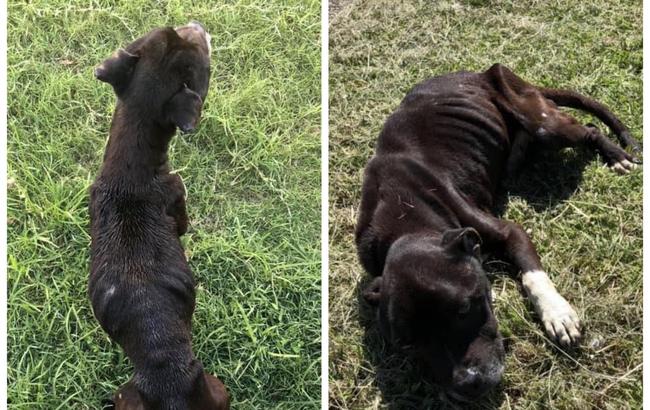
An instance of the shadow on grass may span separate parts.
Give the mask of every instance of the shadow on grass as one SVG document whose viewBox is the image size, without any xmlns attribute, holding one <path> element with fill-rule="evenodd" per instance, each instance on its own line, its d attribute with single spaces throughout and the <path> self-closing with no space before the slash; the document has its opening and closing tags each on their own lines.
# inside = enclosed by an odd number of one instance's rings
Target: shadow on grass
<svg viewBox="0 0 650 410">
<path fill-rule="evenodd" d="M 428 381 L 423 369 L 409 357 L 392 349 L 382 338 L 375 319 L 376 311 L 364 301 L 362 294 L 373 278 L 367 275 L 357 285 L 356 291 L 360 325 L 364 330 L 364 355 L 373 366 L 375 373 L 374 383 L 382 394 L 383 403 L 391 410 L 428 408 L 433 409 L 498 409 L 505 399 L 504 386 L 500 384 L 483 398 L 471 404 L 462 404 L 448 398 L 440 387 Z M 515 177 L 505 180 L 496 197 L 495 212 L 496 216 L 503 216 L 510 197 L 518 197 L 524 200 L 537 212 L 553 208 L 574 194 L 582 180 L 582 175 L 587 164 L 594 160 L 596 155 L 592 150 L 580 149 L 561 151 L 543 151 L 532 149 L 526 164 Z M 515 269 L 508 263 L 500 259 L 489 258 L 485 266 L 488 276 L 492 277 L 497 274 L 516 275 Z M 508 342 L 504 339 L 507 355 L 509 350 Z"/>
<path fill-rule="evenodd" d="M 517 175 L 507 178 L 497 192 L 494 211 L 497 216 L 503 215 L 511 197 L 518 197 L 522 199 L 538 213 L 555 207 L 572 196 L 580 185 L 585 167 L 596 158 L 596 153 L 592 150 L 586 149 L 582 147 L 560 151 L 553 151 L 538 149 L 532 146 L 528 153 L 526 162 Z"/>
</svg>

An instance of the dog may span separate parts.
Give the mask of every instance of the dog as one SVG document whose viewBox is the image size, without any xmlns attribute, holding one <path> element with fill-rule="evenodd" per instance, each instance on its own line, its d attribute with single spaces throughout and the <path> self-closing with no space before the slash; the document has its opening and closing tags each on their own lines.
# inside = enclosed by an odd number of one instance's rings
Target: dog
<svg viewBox="0 0 650 410">
<path fill-rule="evenodd" d="M 497 218 L 493 213 L 495 191 L 504 177 L 518 172 L 528 150 L 535 146 L 552 149 L 586 145 L 598 151 L 607 165 L 615 172 L 625 174 L 634 169 L 638 160 L 591 125 L 584 126 L 571 116 L 559 110 L 557 106 L 568 106 L 592 113 L 612 129 L 622 146 L 640 152 L 639 146 L 623 123 L 601 104 L 576 92 L 537 87 L 524 81 L 503 65 L 495 64 L 483 73 L 460 72 L 432 78 L 415 86 L 385 123 L 379 136 L 374 157 L 366 165 L 355 237 L 361 266 L 374 278 L 361 294 L 369 304 L 376 307 L 380 333 L 392 345 L 415 357 L 452 398 L 462 401 L 475 400 L 500 382 L 504 366 L 504 347 L 493 312 L 489 282 L 481 264 L 481 251 L 500 252 L 520 270 L 523 286 L 549 337 L 567 349 L 580 343 L 581 321 L 572 306 L 560 295 L 544 270 L 533 244 L 520 225 Z"/>
<path fill-rule="evenodd" d="M 210 73 L 210 35 L 198 22 L 192 22 L 184 27 L 155 29 L 115 53 L 94 70 L 96 78 L 111 85 L 118 99 L 100 172 L 90 189 L 91 263 L 88 291 L 95 316 L 110 338 L 122 347 L 134 367 L 134 377 L 114 394 L 113 402 L 116 409 L 175 409 L 229 409 L 229 396 L 222 382 L 204 371 L 191 348 L 191 319 L 195 306 L 195 282 L 179 239 L 188 229 L 184 186 L 179 176 L 171 173 L 167 158 L 168 144 L 178 128 L 183 132 L 192 132 L 197 125 L 208 89 Z"/>
</svg>

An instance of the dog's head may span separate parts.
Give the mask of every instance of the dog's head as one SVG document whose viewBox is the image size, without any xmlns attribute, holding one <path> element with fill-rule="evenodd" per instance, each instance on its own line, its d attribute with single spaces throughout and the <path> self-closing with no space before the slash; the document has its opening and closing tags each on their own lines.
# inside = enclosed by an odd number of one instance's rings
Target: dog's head
<svg viewBox="0 0 650 410">
<path fill-rule="evenodd" d="M 447 389 L 452 397 L 466 401 L 477 398 L 500 382 L 503 369 L 504 347 L 492 309 L 489 282 L 480 262 L 480 236 L 473 228 L 461 228 L 447 231 L 439 238 L 408 235 L 397 240 L 391 247 L 388 253 L 383 273 L 364 294 L 367 301 L 378 306 L 378 318 L 381 331 L 385 338 L 417 359 L 433 377 L 435 381 Z"/>
<path fill-rule="evenodd" d="M 142 112 L 144 117 L 152 119 L 158 126 L 165 127 L 175 126 L 185 132 L 192 131 L 197 125 L 204 100 L 207 94 L 210 74 L 210 35 L 198 22 L 192 22 L 185 26 L 174 29 L 170 28 L 156 29 L 136 40 L 123 49 L 120 49 L 95 69 L 96 79 L 111 84 L 121 103 L 138 112 Z"/>
</svg>

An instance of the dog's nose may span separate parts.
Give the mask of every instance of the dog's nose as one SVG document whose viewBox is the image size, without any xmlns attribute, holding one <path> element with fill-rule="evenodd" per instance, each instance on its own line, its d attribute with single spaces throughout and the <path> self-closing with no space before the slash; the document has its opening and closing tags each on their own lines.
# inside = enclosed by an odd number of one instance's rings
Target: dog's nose
<svg viewBox="0 0 650 410">
<path fill-rule="evenodd" d="M 466 397 L 472 398 L 480 396 L 485 390 L 485 385 L 482 381 L 482 378 L 479 372 L 474 368 L 468 368 L 462 370 L 457 378 L 455 389 L 456 391 Z"/>
<path fill-rule="evenodd" d="M 461 397 L 466 400 L 473 400 L 483 395 L 492 388 L 498 384 L 501 379 L 501 375 L 502 371 L 496 368 L 489 371 L 483 371 L 477 367 L 465 367 L 454 371 L 453 380 L 453 387 L 454 396 Z"/>
<path fill-rule="evenodd" d="M 190 134 L 194 132 L 196 127 L 196 124 L 188 123 L 183 123 L 178 126 L 180 130 L 183 134 Z"/>
</svg>

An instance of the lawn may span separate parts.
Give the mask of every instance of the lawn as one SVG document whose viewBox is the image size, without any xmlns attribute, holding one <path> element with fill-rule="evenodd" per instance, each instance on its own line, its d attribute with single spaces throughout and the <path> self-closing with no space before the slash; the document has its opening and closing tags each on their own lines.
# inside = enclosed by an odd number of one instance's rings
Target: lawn
<svg viewBox="0 0 650 410">
<path fill-rule="evenodd" d="M 182 241 L 198 284 L 193 331 L 194 350 L 208 371 L 221 377 L 231 393 L 233 409 L 314 408 L 320 407 L 320 3 L 316 1 L 230 1 L 226 2 L 37 0 L 10 2 L 8 12 L 8 104 L 9 108 L 8 169 L 8 398 L 11 409 L 95 409 L 131 376 L 132 368 L 118 346 L 111 343 L 94 318 L 86 293 L 89 262 L 88 189 L 100 165 L 115 100 L 111 87 L 94 79 L 92 69 L 115 50 L 155 27 L 182 25 L 193 19 L 201 21 L 212 35 L 212 82 L 197 134 L 174 138 L 170 151 L 171 166 L 182 175 L 188 190 L 187 204 L 192 227 Z"/>
<path fill-rule="evenodd" d="M 541 1 L 374 1 L 344 0 L 335 2 L 330 19 L 330 356 L 330 406 L 339 409 L 392 408 L 458 408 L 441 396 L 438 388 L 418 377 L 417 366 L 392 351 L 379 337 L 370 309 L 359 298 L 360 287 L 368 280 L 355 255 L 353 233 L 359 202 L 363 168 L 373 153 L 375 140 L 385 120 L 413 85 L 431 76 L 461 70 L 482 71 L 498 61 L 533 83 L 577 90 L 610 106 L 639 140 L 642 135 L 642 1 L 601 0 Z M 503 381 L 492 394 L 470 407 L 480 409 L 609 409 L 642 408 L 642 170 L 621 177 L 603 167 L 599 158 L 581 149 L 533 156 L 521 177 L 505 183 L 501 197 L 503 217 L 521 223 L 531 235 L 546 268 L 560 291 L 576 308 L 586 327 L 581 350 L 566 353 L 548 340 L 512 274 L 510 265 L 499 261 L 489 262 L 499 328 L 506 338 L 506 371 Z"/>
</svg>

